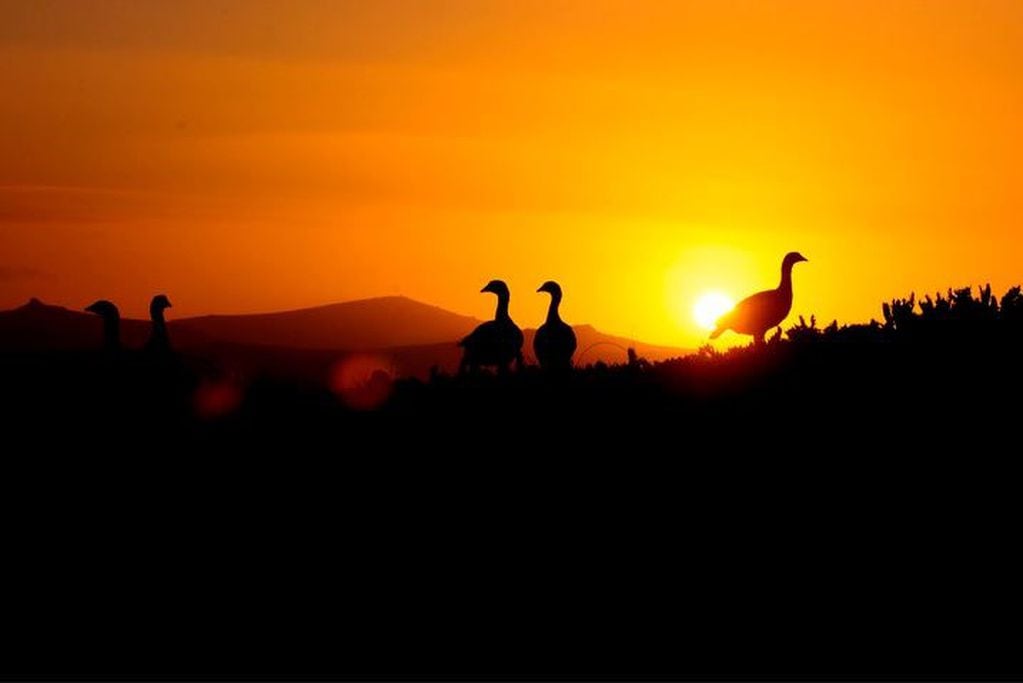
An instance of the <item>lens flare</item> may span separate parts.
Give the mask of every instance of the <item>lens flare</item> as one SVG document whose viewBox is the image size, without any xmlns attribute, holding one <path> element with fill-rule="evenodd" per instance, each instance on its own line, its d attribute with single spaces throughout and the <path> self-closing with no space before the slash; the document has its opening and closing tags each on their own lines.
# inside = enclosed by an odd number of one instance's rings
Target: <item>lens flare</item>
<svg viewBox="0 0 1023 683">
<path fill-rule="evenodd" d="M 197 415 L 202 419 L 211 420 L 225 417 L 236 411 L 240 406 L 242 399 L 242 391 L 236 383 L 228 379 L 220 379 L 218 380 L 204 380 L 196 390 L 193 399 L 193 406 Z"/>
<path fill-rule="evenodd" d="M 330 379 L 330 387 L 348 407 L 358 410 L 371 410 L 382 406 L 390 395 L 395 374 L 393 366 L 389 359 L 378 355 L 356 354 L 347 357 L 335 363 L 331 370 Z"/>
</svg>

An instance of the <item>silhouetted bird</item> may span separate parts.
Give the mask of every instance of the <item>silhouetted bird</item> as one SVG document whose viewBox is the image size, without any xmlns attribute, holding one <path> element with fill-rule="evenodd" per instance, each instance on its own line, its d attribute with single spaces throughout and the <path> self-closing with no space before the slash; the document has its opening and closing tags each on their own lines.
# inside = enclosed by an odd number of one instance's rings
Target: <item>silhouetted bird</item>
<svg viewBox="0 0 1023 683">
<path fill-rule="evenodd" d="M 536 357 L 541 367 L 546 370 L 569 369 L 572 365 L 572 358 L 577 346 L 576 336 L 571 326 L 561 320 L 559 313 L 559 306 L 562 299 L 562 291 L 560 285 L 553 281 L 546 281 L 536 292 L 546 292 L 552 295 L 546 320 L 538 329 L 535 335 L 533 344 Z"/>
<path fill-rule="evenodd" d="M 475 372 L 481 366 L 496 366 L 500 372 L 506 372 L 512 361 L 516 361 L 518 368 L 522 365 L 522 347 L 524 338 L 520 329 L 511 319 L 508 312 L 510 295 L 507 285 L 502 280 L 493 280 L 479 291 L 493 293 L 497 296 L 498 301 L 494 320 L 483 323 L 458 343 L 464 350 L 459 372 L 464 372 L 467 368 Z"/>
<path fill-rule="evenodd" d="M 84 309 L 98 315 L 103 319 L 104 327 L 104 347 L 108 350 L 118 350 L 120 347 L 120 317 L 118 307 L 108 300 L 98 300 Z"/>
<path fill-rule="evenodd" d="M 153 297 L 150 306 L 150 313 L 152 326 L 151 330 L 151 334 L 147 343 L 146 348 L 151 351 L 170 351 L 170 345 L 168 333 L 164 315 L 164 310 L 173 306 L 165 295 L 160 294 Z"/>
<path fill-rule="evenodd" d="M 809 260 L 797 252 L 790 252 L 783 258 L 781 281 L 777 289 L 760 292 L 740 301 L 732 310 L 724 315 L 717 321 L 715 329 L 709 337 L 714 340 L 726 330 L 730 329 L 738 333 L 752 335 L 758 344 L 762 344 L 767 331 L 782 322 L 790 312 L 793 296 L 791 275 L 793 267 L 796 263 Z"/>
</svg>

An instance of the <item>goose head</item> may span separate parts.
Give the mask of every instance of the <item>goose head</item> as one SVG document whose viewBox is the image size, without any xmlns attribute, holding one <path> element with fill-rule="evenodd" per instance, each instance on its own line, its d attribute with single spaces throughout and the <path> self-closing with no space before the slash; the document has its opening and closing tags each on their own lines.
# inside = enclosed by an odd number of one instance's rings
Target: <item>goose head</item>
<svg viewBox="0 0 1023 683">
<path fill-rule="evenodd" d="M 562 290 L 559 284 L 554 281 L 547 281 L 540 286 L 537 290 L 537 292 L 545 292 L 550 294 L 552 298 L 559 299 L 562 297 Z"/>
<path fill-rule="evenodd" d="M 160 294 L 153 297 L 150 306 L 150 313 L 154 315 L 168 308 L 173 307 L 166 295 Z"/>
<path fill-rule="evenodd" d="M 791 269 L 796 263 L 809 261 L 805 257 L 798 252 L 790 252 L 784 257 L 783 264 L 783 269 Z"/>
<path fill-rule="evenodd" d="M 500 280 L 491 280 L 486 286 L 481 289 L 481 293 L 487 293 L 487 292 L 496 294 L 500 298 L 506 298 L 510 297 L 510 292 L 508 287 L 504 281 Z"/>
<path fill-rule="evenodd" d="M 116 305 L 107 300 L 99 300 L 83 309 L 89 312 L 96 314 L 106 319 L 119 319 L 119 311 Z"/>
</svg>

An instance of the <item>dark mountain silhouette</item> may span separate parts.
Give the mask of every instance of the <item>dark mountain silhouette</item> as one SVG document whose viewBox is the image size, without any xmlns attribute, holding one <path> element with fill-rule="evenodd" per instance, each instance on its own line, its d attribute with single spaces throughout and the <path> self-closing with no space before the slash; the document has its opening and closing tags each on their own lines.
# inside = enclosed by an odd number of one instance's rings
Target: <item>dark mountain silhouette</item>
<svg viewBox="0 0 1023 683">
<path fill-rule="evenodd" d="M 336 361 L 340 353 L 369 352 L 377 355 L 399 375 L 426 377 L 434 366 L 450 374 L 457 371 L 462 352 L 456 343 L 475 328 L 481 321 L 402 297 L 383 297 L 275 313 L 236 315 L 213 315 L 171 320 L 167 324 L 176 349 L 208 354 L 242 372 L 252 370 L 322 377 L 323 368 Z M 102 320 L 91 313 L 46 304 L 34 298 L 24 306 L 0 312 L 0 350 L 99 349 L 103 341 Z M 621 363 L 627 361 L 626 348 L 633 346 L 639 355 L 654 361 L 687 354 L 687 350 L 646 344 L 600 332 L 588 324 L 574 327 L 579 342 L 574 362 L 584 365 L 599 362 Z M 142 348 L 151 334 L 151 321 L 125 318 L 121 320 L 121 341 L 125 348 Z M 527 362 L 536 363 L 532 353 L 535 329 L 525 329 L 524 355 Z"/>
<path fill-rule="evenodd" d="M 103 320 L 93 313 L 45 304 L 34 297 L 26 304 L 18 308 L 0 312 L 0 350 L 53 350 L 99 348 L 103 343 Z M 141 346 L 149 336 L 149 321 L 122 319 L 121 324 L 121 342 L 127 346 Z"/>
<path fill-rule="evenodd" d="M 242 315 L 211 315 L 185 319 L 171 323 L 171 329 L 189 331 L 214 341 L 241 344 L 260 344 L 301 349 L 376 349 L 394 346 L 409 346 L 458 340 L 480 322 L 471 317 L 460 315 L 404 297 L 380 297 L 282 312 Z"/>
</svg>

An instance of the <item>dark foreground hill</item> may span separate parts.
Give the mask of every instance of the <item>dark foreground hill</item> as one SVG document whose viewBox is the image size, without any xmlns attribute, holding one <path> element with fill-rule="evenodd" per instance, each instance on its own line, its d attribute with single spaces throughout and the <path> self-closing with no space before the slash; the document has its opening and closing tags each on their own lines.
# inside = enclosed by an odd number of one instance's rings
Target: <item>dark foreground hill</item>
<svg viewBox="0 0 1023 683">
<path fill-rule="evenodd" d="M 968 303 L 927 300 L 921 313 L 905 300 L 888 305 L 884 323 L 846 328 L 799 325 L 769 345 L 653 363 L 592 367 L 555 378 L 539 373 L 397 381 L 373 372 L 351 385 L 297 382 L 271 374 L 245 379 L 185 356 L 172 360 L 78 352 L 4 355 L 5 519 L 9 619 L 20 625 L 8 643 L 6 661 L 68 657 L 125 673 L 130 655 L 170 663 L 183 671 L 285 673 L 306 670 L 475 676 L 493 670 L 520 675 L 673 673 L 921 675 L 974 674 L 1018 668 L 1021 563 L 1018 556 L 1020 383 L 1023 378 L 1023 307 Z"/>
</svg>

